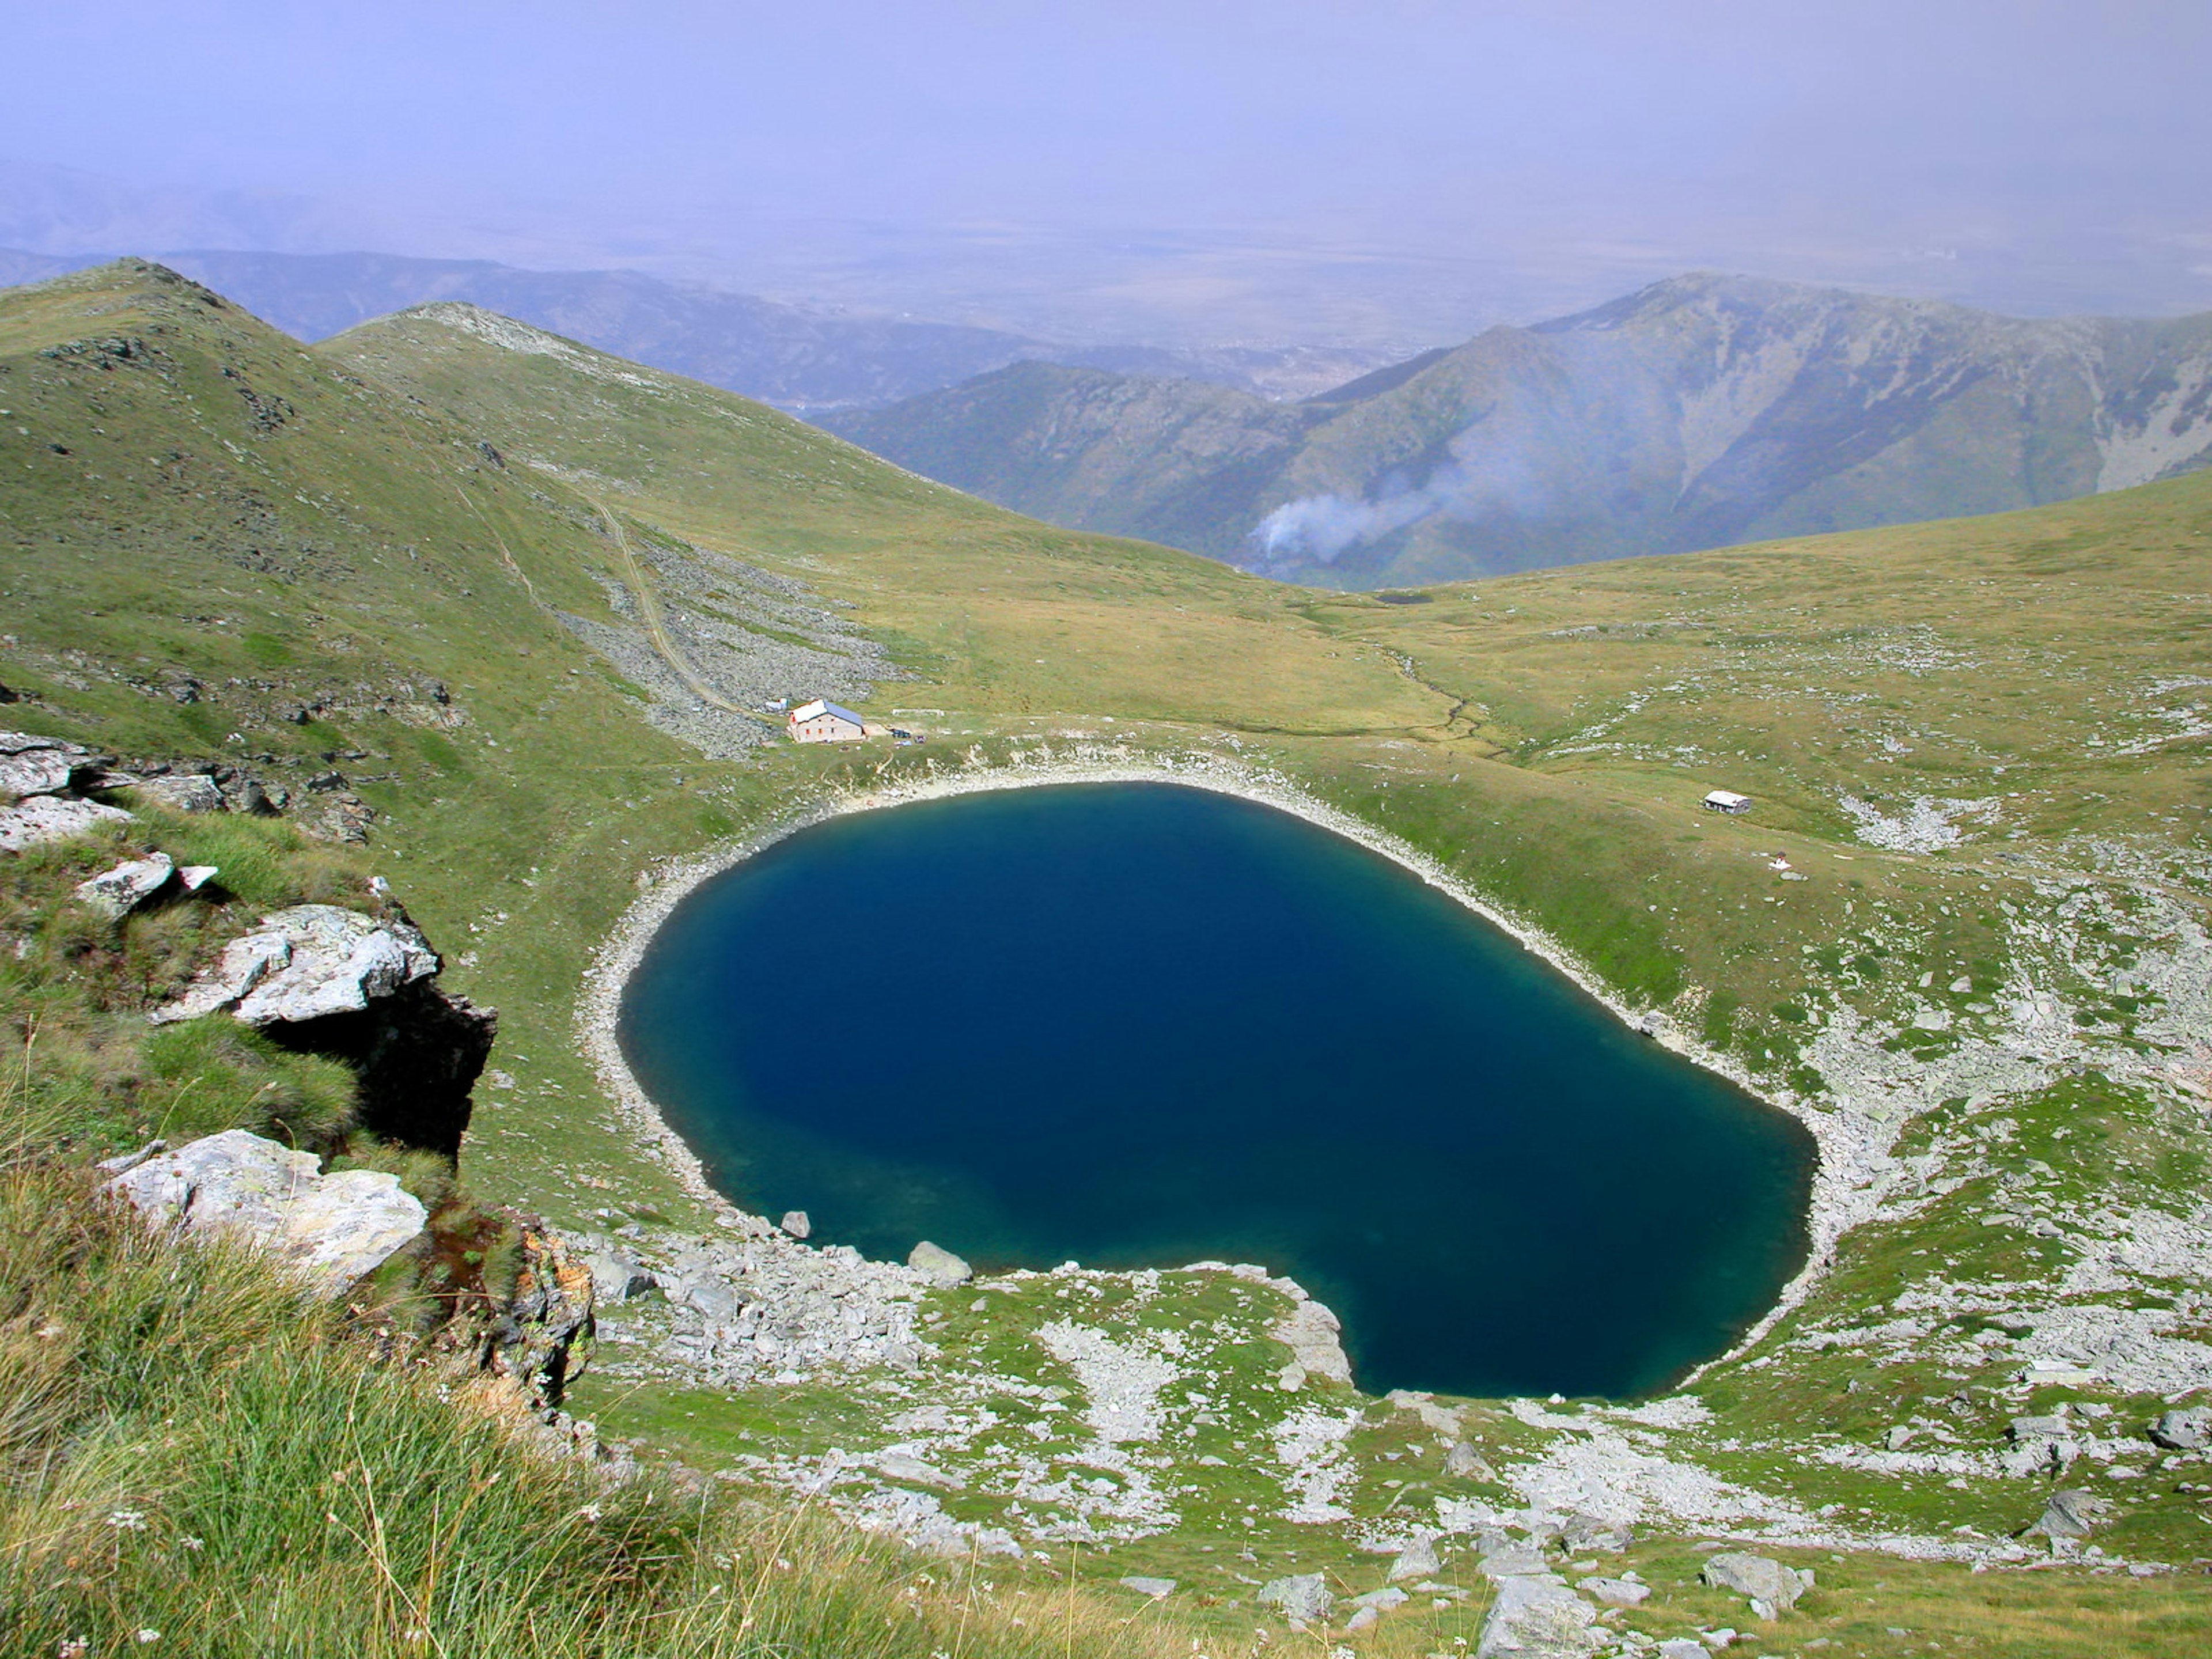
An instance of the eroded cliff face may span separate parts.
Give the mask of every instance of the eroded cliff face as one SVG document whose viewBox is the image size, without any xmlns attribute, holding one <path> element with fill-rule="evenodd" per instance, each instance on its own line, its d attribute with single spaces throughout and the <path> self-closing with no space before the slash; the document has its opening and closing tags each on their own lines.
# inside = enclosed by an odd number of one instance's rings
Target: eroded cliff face
<svg viewBox="0 0 2212 1659">
<path fill-rule="evenodd" d="M 497 1028 L 497 1012 L 440 988 L 431 975 L 409 982 L 356 1010 L 331 1012 L 305 1020 L 273 1022 L 264 1029 L 288 1048 L 341 1060 L 354 1069 L 360 1079 L 359 1127 L 381 1139 L 456 1158 L 472 1110 L 472 1091 L 489 1057 Z"/>
<path fill-rule="evenodd" d="M 297 905 L 263 915 L 258 928 L 230 939 L 185 991 L 149 1016 L 157 1024 L 223 1015 L 258 1029 L 292 1051 L 337 1060 L 360 1079 L 356 1125 L 382 1140 L 455 1157 L 471 1117 L 472 1089 L 490 1055 L 498 1016 L 440 987 L 441 960 L 402 907 L 380 890 L 368 911 L 325 904 Z"/>
</svg>

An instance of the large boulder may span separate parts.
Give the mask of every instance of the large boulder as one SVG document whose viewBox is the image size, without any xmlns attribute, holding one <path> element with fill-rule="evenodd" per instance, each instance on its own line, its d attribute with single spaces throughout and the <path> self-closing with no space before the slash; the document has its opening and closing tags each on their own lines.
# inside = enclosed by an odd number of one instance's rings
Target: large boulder
<svg viewBox="0 0 2212 1659">
<path fill-rule="evenodd" d="M 1790 1608 L 1814 1580 L 1810 1571 L 1792 1569 L 1771 1559 L 1741 1552 L 1725 1552 L 1709 1558 L 1699 1575 L 1705 1585 L 1745 1595 L 1750 1601 L 1754 1617 L 1771 1620 Z"/>
<path fill-rule="evenodd" d="M 1433 1578 L 1442 1571 L 1442 1564 L 1434 1540 L 1425 1536 L 1415 1536 L 1395 1558 L 1386 1576 L 1394 1583 L 1402 1580 Z"/>
<path fill-rule="evenodd" d="M 2023 1416 L 2012 1419 L 2008 1429 L 2009 1443 L 2002 1455 L 2004 1468 L 2012 1476 L 2025 1477 L 2063 1473 L 2081 1453 L 2068 1420 L 2058 1416 Z"/>
<path fill-rule="evenodd" d="M 1639 1581 L 1604 1576 L 1591 1576 L 1577 1580 L 1577 1588 L 1601 1604 L 1608 1607 L 1632 1607 L 1640 1605 L 1651 1594 L 1650 1586 Z"/>
<path fill-rule="evenodd" d="M 939 1288 L 951 1288 L 968 1281 L 973 1275 L 972 1267 L 964 1259 L 925 1239 L 917 1243 L 909 1254 L 908 1265 L 922 1273 L 930 1284 Z"/>
<path fill-rule="evenodd" d="M 2165 1412 L 2149 1425 L 2148 1436 L 2156 1444 L 2172 1450 L 2201 1450 L 2212 1444 L 2212 1407 L 2200 1407 Z"/>
<path fill-rule="evenodd" d="M 1443 1462 L 1443 1472 L 1449 1476 L 1494 1483 L 1498 1478 L 1495 1471 L 1477 1445 L 1471 1442 L 1462 1440 L 1452 1443 L 1447 1449 Z"/>
<path fill-rule="evenodd" d="M 608 1249 L 588 1254 L 585 1261 L 592 1275 L 595 1301 L 617 1305 L 642 1297 L 660 1287 L 653 1275 L 635 1261 L 618 1253 Z"/>
<path fill-rule="evenodd" d="M 153 1226 L 238 1237 L 283 1258 L 319 1293 L 337 1295 L 380 1267 L 422 1233 L 428 1212 L 391 1174 L 365 1170 L 321 1173 L 319 1158 L 241 1130 L 233 1129 L 147 1158 L 107 1182 L 108 1188 L 130 1202 Z"/>
<path fill-rule="evenodd" d="M 2040 1517 L 2024 1531 L 2023 1536 L 2043 1535 L 2055 1546 L 2063 1540 L 2077 1541 L 2088 1537 L 2095 1526 L 2112 1510 L 2111 1502 L 2085 1490 L 2068 1489 L 2052 1492 Z"/>
<path fill-rule="evenodd" d="M 1605 1632 L 1595 1627 L 1596 1610 L 1553 1573 L 1509 1575 L 1498 1579 L 1495 1595 L 1486 1615 L 1476 1651 L 1476 1659 L 1586 1659 L 1605 1644 Z"/>
<path fill-rule="evenodd" d="M 1262 1604 L 1275 1606 L 1292 1626 L 1300 1627 L 1328 1622 L 1336 1601 L 1322 1572 L 1285 1577 L 1266 1583 L 1257 1593 L 1256 1600 Z"/>
</svg>

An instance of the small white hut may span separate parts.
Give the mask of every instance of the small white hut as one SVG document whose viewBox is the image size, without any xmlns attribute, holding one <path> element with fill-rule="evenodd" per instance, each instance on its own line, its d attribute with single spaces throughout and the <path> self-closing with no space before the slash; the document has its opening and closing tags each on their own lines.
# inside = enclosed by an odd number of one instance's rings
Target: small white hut
<svg viewBox="0 0 2212 1659">
<path fill-rule="evenodd" d="M 1704 797 L 1702 804 L 1705 810 L 1735 815 L 1747 814 L 1753 804 L 1751 798 L 1729 790 L 1716 788 Z"/>
<path fill-rule="evenodd" d="M 821 743 L 859 740 L 867 735 L 866 726 L 859 714 L 817 698 L 792 709 L 787 715 L 787 732 L 793 741 L 800 743 Z"/>
</svg>

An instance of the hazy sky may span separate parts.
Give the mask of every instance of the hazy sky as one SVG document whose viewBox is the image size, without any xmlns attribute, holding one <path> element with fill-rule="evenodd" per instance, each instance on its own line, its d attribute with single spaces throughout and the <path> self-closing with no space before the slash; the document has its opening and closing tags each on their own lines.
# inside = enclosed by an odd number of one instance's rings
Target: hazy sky
<svg viewBox="0 0 2212 1659">
<path fill-rule="evenodd" d="M 1487 281 L 1540 311 L 1694 264 L 1947 292 L 2023 309 L 2212 307 L 2212 6 L 2204 0 L 1553 0 L 1539 4 L 1114 0 L 1093 6 L 821 0 L 811 4 L 102 4 L 10 9 L 9 52 L 20 67 L 0 107 L 0 157 L 83 169 L 138 185 L 278 192 L 317 203 L 266 234 L 300 245 L 501 255 L 539 263 L 635 262 L 858 299 L 1078 286 L 1169 295 L 1332 282 L 1437 298 Z"/>
</svg>

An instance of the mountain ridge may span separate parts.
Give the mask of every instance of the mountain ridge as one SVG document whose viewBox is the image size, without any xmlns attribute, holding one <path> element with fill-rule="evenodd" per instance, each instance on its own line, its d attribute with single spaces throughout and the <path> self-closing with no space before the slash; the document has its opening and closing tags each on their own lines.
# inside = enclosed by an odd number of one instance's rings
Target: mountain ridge
<svg viewBox="0 0 2212 1659">
<path fill-rule="evenodd" d="M 1179 350 L 1134 343 L 1054 342 L 1004 329 L 890 315 L 822 309 L 623 269 L 536 270 L 484 259 L 443 259 L 368 252 L 301 253 L 196 248 L 158 255 L 162 266 L 224 294 L 264 320 L 303 341 L 318 341 L 384 315 L 445 300 L 471 303 L 604 350 L 804 414 L 884 404 L 951 385 L 1016 362 L 1048 358 L 1123 372 L 1166 374 L 1294 395 L 1372 357 L 1328 349 L 1254 346 Z M 0 281 L 24 283 L 100 264 L 94 256 L 53 256 L 0 247 Z"/>
<path fill-rule="evenodd" d="M 2212 459 L 2212 313 L 2168 320 L 2012 319 L 1939 302 L 1700 271 L 1669 278 L 1601 307 L 1526 327 L 1499 326 L 1280 410 L 1237 396 L 1092 372 L 1047 387 L 1037 371 L 1009 368 L 881 410 L 829 418 L 826 424 L 888 458 L 1051 522 L 1152 537 L 1269 574 L 1327 586 L 1388 586 L 2004 510 L 2169 477 Z"/>
</svg>

